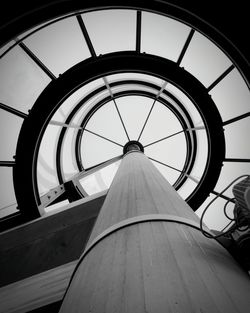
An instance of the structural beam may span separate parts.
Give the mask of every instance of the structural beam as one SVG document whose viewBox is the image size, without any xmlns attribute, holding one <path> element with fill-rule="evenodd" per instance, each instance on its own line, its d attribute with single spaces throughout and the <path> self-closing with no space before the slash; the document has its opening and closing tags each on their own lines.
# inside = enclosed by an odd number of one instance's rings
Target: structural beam
<svg viewBox="0 0 250 313">
<path fill-rule="evenodd" d="M 184 312 L 245 312 L 250 305 L 250 281 L 248 275 L 243 271 L 226 250 L 216 241 L 206 238 L 196 227 L 200 220 L 197 216 L 142 152 L 127 150 L 110 188 L 94 227 L 86 248 L 79 261 L 72 276 L 59 313 L 82 312 L 135 312 L 139 313 Z M 210 231 L 204 226 L 207 232 Z"/>
<path fill-rule="evenodd" d="M 44 306 L 61 300 L 66 289 L 73 271 L 76 265 L 77 261 L 73 261 L 54 268 L 44 272 L 32 276 L 19 281 L 0 288 L 0 296 L 1 302 L 0 313 L 24 313 Z"/>
</svg>

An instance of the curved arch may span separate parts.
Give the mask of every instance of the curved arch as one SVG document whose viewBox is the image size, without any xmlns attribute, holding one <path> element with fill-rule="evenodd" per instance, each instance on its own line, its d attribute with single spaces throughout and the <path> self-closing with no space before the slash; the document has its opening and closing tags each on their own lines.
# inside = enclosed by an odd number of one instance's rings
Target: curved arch
<svg viewBox="0 0 250 313">
<path fill-rule="evenodd" d="M 51 82 L 38 98 L 29 115 L 25 121 L 21 130 L 17 146 L 16 162 L 16 166 L 14 170 L 14 180 L 16 195 L 20 208 L 23 212 L 35 216 L 40 216 L 37 207 L 40 201 L 38 196 L 35 172 L 38 152 L 42 136 L 49 121 L 56 110 L 65 99 L 82 85 L 95 79 L 110 74 L 133 71 L 153 75 L 171 83 L 183 91 L 193 102 L 203 119 L 208 136 L 209 151 L 209 155 L 204 173 L 197 187 L 192 194 L 188 197 L 187 201 L 194 210 L 203 202 L 215 185 L 219 176 L 221 167 L 225 154 L 225 143 L 221 118 L 216 107 L 208 93 L 206 88 L 195 78 L 190 73 L 179 67 L 174 62 L 150 55 L 134 53 L 135 52 L 119 52 L 105 55 L 95 59 L 88 59 L 78 64 L 63 74 L 56 80 Z"/>
</svg>

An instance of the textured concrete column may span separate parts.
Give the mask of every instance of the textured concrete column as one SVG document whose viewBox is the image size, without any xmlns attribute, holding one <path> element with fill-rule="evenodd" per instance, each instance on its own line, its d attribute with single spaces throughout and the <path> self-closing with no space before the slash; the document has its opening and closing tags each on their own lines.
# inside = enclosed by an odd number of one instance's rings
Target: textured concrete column
<svg viewBox="0 0 250 313">
<path fill-rule="evenodd" d="M 199 219 L 142 152 L 131 152 L 126 154 L 114 179 L 90 237 L 85 253 L 81 259 L 65 297 L 61 308 L 60 313 L 95 312 L 119 313 L 126 312 L 136 313 L 197 312 L 228 312 L 245 312 L 249 310 L 250 304 L 250 279 L 241 269 L 225 249 L 218 243 L 203 236 L 197 228 L 186 225 L 198 225 Z"/>
</svg>

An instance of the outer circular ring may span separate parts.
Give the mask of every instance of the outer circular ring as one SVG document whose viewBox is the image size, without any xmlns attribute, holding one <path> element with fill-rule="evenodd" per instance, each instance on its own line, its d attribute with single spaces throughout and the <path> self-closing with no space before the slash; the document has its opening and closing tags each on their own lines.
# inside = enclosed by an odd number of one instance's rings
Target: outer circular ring
<svg viewBox="0 0 250 313">
<path fill-rule="evenodd" d="M 90 58 L 80 63 L 73 67 L 47 86 L 41 94 L 34 105 L 28 117 L 24 122 L 19 136 L 16 153 L 16 166 L 13 171 L 14 177 L 14 185 L 19 209 L 32 218 L 40 216 L 38 206 L 40 201 L 38 194 L 36 180 L 36 165 L 39 148 L 42 136 L 51 117 L 64 100 L 77 89 L 84 84 L 105 75 L 131 71 L 153 75 L 170 82 L 182 90 L 192 101 L 203 118 L 208 135 L 209 155 L 205 171 L 197 187 L 187 200 L 187 202 L 195 211 L 206 198 L 215 185 L 219 176 L 222 164 L 225 154 L 225 142 L 220 114 L 211 98 L 208 94 L 206 88 L 194 77 L 182 68 L 178 67 L 176 63 L 156 56 L 125 51 L 121 53 L 112 53 L 96 58 Z"/>
</svg>

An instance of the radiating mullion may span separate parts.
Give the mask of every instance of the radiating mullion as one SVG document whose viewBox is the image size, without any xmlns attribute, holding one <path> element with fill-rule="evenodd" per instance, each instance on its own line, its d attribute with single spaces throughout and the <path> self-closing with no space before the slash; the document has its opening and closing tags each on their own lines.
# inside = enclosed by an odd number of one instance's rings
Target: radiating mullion
<svg viewBox="0 0 250 313">
<path fill-rule="evenodd" d="M 76 14 L 76 17 L 82 32 L 86 42 L 89 50 L 92 56 L 92 57 L 96 57 L 97 56 L 94 48 L 89 35 L 85 25 L 83 21 L 82 16 L 78 14 L 77 16 Z"/>
<path fill-rule="evenodd" d="M 190 179 L 191 180 L 198 184 L 199 182 L 198 180 L 191 175 L 184 172 L 178 169 L 167 164 L 153 158 L 149 157 L 148 157 L 150 160 L 155 161 L 155 162 L 167 167 L 172 169 L 184 175 Z"/>
<path fill-rule="evenodd" d="M 195 30 L 193 29 L 191 29 L 185 43 L 181 52 L 177 61 L 177 65 L 181 65 L 179 64 L 181 63 L 188 48 L 193 37 Z"/>
<path fill-rule="evenodd" d="M 28 115 L 24 113 L 9 106 L 2 103 L 0 103 L 0 109 L 2 109 L 6 111 L 22 118 L 26 118 Z"/>
<path fill-rule="evenodd" d="M 105 140 L 110 142 L 123 148 L 123 145 L 120 144 L 110 139 L 99 134 L 89 130 L 85 128 L 84 131 L 88 132 L 92 134 Z"/>
<path fill-rule="evenodd" d="M 177 135 L 184 132 L 190 131 L 194 131 L 204 129 L 206 128 L 204 126 L 200 126 L 200 127 L 189 128 L 179 131 L 168 136 L 162 138 L 146 145 L 144 145 L 144 149 L 145 148 L 152 145 L 160 142 L 167 139 Z"/>
<path fill-rule="evenodd" d="M 226 158 L 225 157 L 224 162 L 250 162 L 250 159 L 240 158 Z"/>
<path fill-rule="evenodd" d="M 234 69 L 234 65 L 231 65 L 228 69 L 223 72 L 225 73 L 223 73 L 208 87 L 207 88 L 208 93 L 210 91 L 220 82 Z"/>
<path fill-rule="evenodd" d="M 14 167 L 15 165 L 15 161 L 0 161 L 0 167 Z"/>
<path fill-rule="evenodd" d="M 127 138 L 130 142 L 130 139 L 126 128 L 123 120 L 118 107 L 112 91 L 106 77 L 103 77 L 103 82 L 104 80 L 105 85 L 108 90 L 110 94 L 110 96 L 112 100 L 113 101 L 117 112 L 120 120 L 121 122 Z"/>
<path fill-rule="evenodd" d="M 136 22 L 136 52 L 139 53 L 141 52 L 141 23 L 142 13 L 141 11 L 137 11 Z"/>
<path fill-rule="evenodd" d="M 148 121 L 154 107 L 157 100 L 158 99 L 165 88 L 167 84 L 167 81 L 165 81 L 162 86 L 160 90 L 158 92 L 155 98 L 151 107 L 144 123 L 140 133 L 138 137 L 137 141 L 139 141 L 147 124 Z"/>
<path fill-rule="evenodd" d="M 229 124 L 234 123 L 250 116 L 250 112 L 246 112 L 248 113 L 243 114 L 228 120 L 223 122 L 222 125 L 224 126 Z"/>
<path fill-rule="evenodd" d="M 46 66 L 30 49 L 22 42 L 20 42 L 19 45 L 25 52 L 40 68 L 53 80 L 57 79 L 56 78 L 56 77 Z"/>
</svg>

